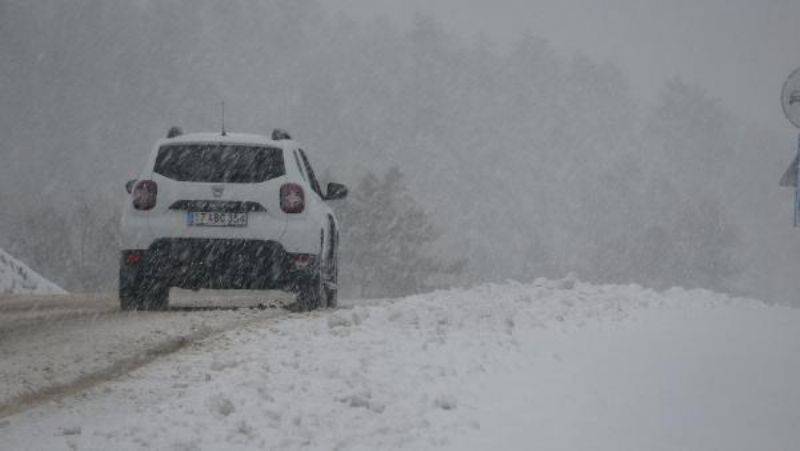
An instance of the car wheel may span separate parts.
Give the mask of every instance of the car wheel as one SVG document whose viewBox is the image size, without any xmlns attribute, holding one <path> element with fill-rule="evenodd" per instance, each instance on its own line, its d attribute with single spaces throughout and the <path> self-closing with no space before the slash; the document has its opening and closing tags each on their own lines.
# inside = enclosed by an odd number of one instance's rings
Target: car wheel
<svg viewBox="0 0 800 451">
<path fill-rule="evenodd" d="M 163 285 L 159 283 L 154 283 L 147 287 L 147 288 L 142 294 L 140 306 L 141 306 L 140 310 L 152 310 L 150 311 L 165 310 L 168 306 L 168 301 L 169 287 Z"/>
<path fill-rule="evenodd" d="M 327 300 L 327 308 L 336 308 L 338 305 L 338 290 L 335 288 L 325 287 L 325 296 Z"/>
<path fill-rule="evenodd" d="M 323 288 L 327 306 L 329 308 L 336 308 L 338 305 L 338 260 L 335 248 L 333 248 L 329 262 L 328 271 L 328 277 L 324 284 Z M 336 246 L 335 241 L 332 246 Z"/>
<path fill-rule="evenodd" d="M 135 270 L 132 269 L 120 268 L 119 287 L 119 298 L 121 310 L 125 311 L 142 310 L 162 310 L 166 308 L 168 304 L 168 296 L 169 288 L 160 284 L 144 284 Z"/>
<path fill-rule="evenodd" d="M 297 309 L 300 311 L 310 311 L 318 308 L 322 305 L 324 292 L 323 294 L 322 279 L 318 273 L 311 278 L 300 285 L 296 298 Z"/>
<path fill-rule="evenodd" d="M 320 234 L 320 251 L 316 270 L 310 278 L 301 282 L 296 297 L 296 309 L 300 311 L 309 311 L 326 307 L 329 303 L 325 287 L 326 278 L 325 261 L 322 259 L 326 256 L 324 244 L 324 233 Z"/>
</svg>

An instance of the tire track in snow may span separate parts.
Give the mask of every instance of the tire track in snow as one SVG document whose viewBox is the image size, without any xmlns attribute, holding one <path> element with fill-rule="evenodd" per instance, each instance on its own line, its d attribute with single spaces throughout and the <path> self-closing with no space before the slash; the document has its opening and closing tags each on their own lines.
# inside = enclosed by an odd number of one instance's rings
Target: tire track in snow
<svg viewBox="0 0 800 451">
<path fill-rule="evenodd" d="M 71 296 L 45 299 L 32 299 L 28 308 L 20 303 L 20 297 L 0 298 L 0 312 L 3 316 L 0 326 L 0 380 L 4 381 L 0 389 L 0 419 L 48 402 L 55 401 L 125 375 L 160 358 L 222 333 L 260 321 L 279 318 L 288 313 L 281 309 L 267 308 L 262 304 L 245 306 L 211 306 L 201 307 L 179 306 L 165 312 L 120 312 L 112 296 L 104 298 Z"/>
<path fill-rule="evenodd" d="M 67 396 L 81 392 L 104 382 L 118 378 L 151 362 L 161 356 L 170 354 L 178 351 L 187 345 L 201 339 L 206 338 L 212 334 L 208 333 L 189 338 L 185 337 L 179 337 L 168 340 L 133 357 L 116 361 L 105 369 L 88 374 L 68 383 L 49 386 L 35 391 L 24 393 L 6 403 L 0 405 L 0 419 L 51 401 L 56 401 Z M 214 331 L 218 333 L 222 331 Z"/>
</svg>

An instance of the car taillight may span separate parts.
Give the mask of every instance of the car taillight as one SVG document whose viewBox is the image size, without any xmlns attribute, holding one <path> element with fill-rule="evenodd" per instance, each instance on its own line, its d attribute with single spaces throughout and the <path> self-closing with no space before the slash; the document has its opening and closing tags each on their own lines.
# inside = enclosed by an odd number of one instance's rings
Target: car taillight
<svg viewBox="0 0 800 451">
<path fill-rule="evenodd" d="M 294 214 L 303 212 L 305 203 L 304 198 L 304 191 L 300 185 L 292 183 L 288 183 L 281 186 L 280 191 L 280 204 L 281 208 L 285 213 Z"/>
<path fill-rule="evenodd" d="M 134 188 L 132 195 L 134 208 L 138 210 L 150 210 L 155 207 L 157 198 L 157 185 L 154 181 L 148 180 L 144 180 L 137 183 Z"/>
<path fill-rule="evenodd" d="M 292 264 L 292 269 L 297 270 L 304 270 L 312 267 L 315 263 L 315 256 L 308 254 L 295 254 L 290 256 L 290 260 Z"/>
<path fill-rule="evenodd" d="M 144 257 L 144 251 L 127 251 L 125 261 L 129 265 L 137 265 L 143 261 Z"/>
</svg>

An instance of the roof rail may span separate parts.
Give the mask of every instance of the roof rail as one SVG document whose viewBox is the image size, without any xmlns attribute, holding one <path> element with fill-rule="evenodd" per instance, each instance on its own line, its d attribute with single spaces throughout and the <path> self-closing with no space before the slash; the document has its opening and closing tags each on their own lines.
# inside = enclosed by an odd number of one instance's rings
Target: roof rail
<svg viewBox="0 0 800 451">
<path fill-rule="evenodd" d="M 271 136 L 273 141 L 287 140 L 291 140 L 292 138 L 287 131 L 277 128 L 275 129 L 274 129 Z"/>
<path fill-rule="evenodd" d="M 183 132 L 181 128 L 177 126 L 173 126 L 171 127 L 170 127 L 167 133 L 167 138 L 169 139 L 183 135 Z"/>
</svg>

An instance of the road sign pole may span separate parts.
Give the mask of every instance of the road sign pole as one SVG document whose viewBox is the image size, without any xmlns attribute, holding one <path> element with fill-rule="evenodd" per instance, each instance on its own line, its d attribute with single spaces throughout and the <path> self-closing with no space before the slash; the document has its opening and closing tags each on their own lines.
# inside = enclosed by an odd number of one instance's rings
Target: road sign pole
<svg viewBox="0 0 800 451">
<path fill-rule="evenodd" d="M 794 168 L 796 176 L 794 185 L 795 187 L 794 212 L 794 227 L 798 227 L 800 224 L 800 171 L 800 149 L 800 134 L 798 134 L 797 149 L 797 156 L 795 159 L 796 166 Z"/>
<path fill-rule="evenodd" d="M 800 129 L 800 68 L 796 68 L 790 75 L 785 82 L 781 90 L 781 105 L 787 120 L 798 129 Z M 781 178 L 780 185 L 786 187 L 795 186 L 794 212 L 793 223 L 795 227 L 800 227 L 800 135 L 799 133 L 795 159 Z"/>
<path fill-rule="evenodd" d="M 794 227 L 798 227 L 800 223 L 800 172 L 796 172 L 797 176 L 795 187 L 794 217 Z M 797 149 L 797 158 L 795 159 L 797 166 L 795 169 L 796 171 L 800 171 L 800 134 L 798 134 Z"/>
</svg>

